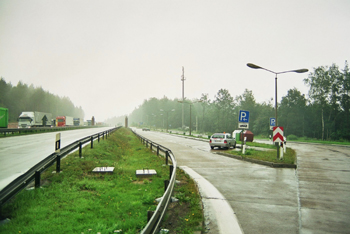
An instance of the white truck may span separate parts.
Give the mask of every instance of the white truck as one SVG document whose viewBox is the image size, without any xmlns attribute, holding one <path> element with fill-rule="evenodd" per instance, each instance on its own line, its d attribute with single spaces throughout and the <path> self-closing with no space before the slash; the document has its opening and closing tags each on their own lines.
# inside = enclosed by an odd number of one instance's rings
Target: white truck
<svg viewBox="0 0 350 234">
<path fill-rule="evenodd" d="M 18 119 L 18 128 L 23 128 L 42 127 L 51 127 L 52 121 L 52 115 L 51 113 L 47 113 L 34 111 L 29 111 L 25 112 L 22 112 Z"/>
</svg>

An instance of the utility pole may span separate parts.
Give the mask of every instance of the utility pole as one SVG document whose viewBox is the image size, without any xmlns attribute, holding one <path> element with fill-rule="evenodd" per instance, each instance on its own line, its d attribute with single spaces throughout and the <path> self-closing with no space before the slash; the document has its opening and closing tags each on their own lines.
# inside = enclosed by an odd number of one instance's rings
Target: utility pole
<svg viewBox="0 0 350 234">
<path fill-rule="evenodd" d="M 182 84 L 182 128 L 184 128 L 184 83 L 185 79 L 184 74 L 184 67 L 182 67 L 182 80 L 181 78 Z"/>
</svg>

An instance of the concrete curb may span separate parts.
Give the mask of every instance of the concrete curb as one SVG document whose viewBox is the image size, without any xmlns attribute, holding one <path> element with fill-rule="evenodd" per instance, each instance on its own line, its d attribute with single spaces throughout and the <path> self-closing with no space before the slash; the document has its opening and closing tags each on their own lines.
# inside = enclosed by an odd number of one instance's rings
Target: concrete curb
<svg viewBox="0 0 350 234">
<path fill-rule="evenodd" d="M 296 169 L 298 165 L 292 164 L 278 163 L 262 161 L 260 160 L 248 158 L 244 158 L 240 156 L 230 154 L 226 153 L 216 152 L 216 154 L 217 154 L 228 157 L 234 158 L 240 160 L 249 162 L 258 164 L 263 165 L 269 166 L 275 168 L 292 168 Z"/>
<path fill-rule="evenodd" d="M 236 216 L 230 205 L 222 194 L 208 181 L 203 177 L 197 173 L 192 169 L 186 166 L 180 166 L 179 168 L 185 171 L 197 184 L 202 198 L 202 202 L 204 207 L 204 217 L 209 220 L 205 222 L 207 223 L 217 224 L 217 230 L 210 230 L 216 233 L 224 234 L 231 233 L 243 233 Z"/>
</svg>

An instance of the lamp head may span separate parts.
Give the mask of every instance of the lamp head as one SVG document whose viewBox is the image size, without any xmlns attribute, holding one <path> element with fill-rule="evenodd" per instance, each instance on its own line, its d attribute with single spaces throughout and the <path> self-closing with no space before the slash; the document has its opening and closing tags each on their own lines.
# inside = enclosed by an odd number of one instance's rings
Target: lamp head
<svg viewBox="0 0 350 234">
<path fill-rule="evenodd" d="M 294 71 L 297 73 L 303 73 L 308 72 L 308 69 L 299 69 Z"/>
<path fill-rule="evenodd" d="M 257 65 L 251 63 L 247 63 L 247 66 L 254 69 L 261 69 L 261 67 Z"/>
</svg>

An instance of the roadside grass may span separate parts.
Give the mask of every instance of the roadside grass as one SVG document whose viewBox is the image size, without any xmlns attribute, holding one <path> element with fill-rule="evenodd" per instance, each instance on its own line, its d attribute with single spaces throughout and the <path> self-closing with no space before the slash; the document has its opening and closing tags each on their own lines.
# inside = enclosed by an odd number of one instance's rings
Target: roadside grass
<svg viewBox="0 0 350 234">
<path fill-rule="evenodd" d="M 346 145 L 350 145 L 350 141 L 349 141 L 345 139 L 339 139 L 338 141 L 326 140 L 322 140 L 314 138 L 304 137 L 298 137 L 294 135 L 288 135 L 287 138 L 287 142 L 301 142 L 310 143 L 327 144 Z M 257 135 L 259 136 L 254 136 L 255 139 L 263 139 L 265 140 L 269 138 L 265 136 Z"/>
<path fill-rule="evenodd" d="M 61 161 L 61 173 L 52 173 L 55 169 L 55 165 L 42 174 L 42 185 L 41 189 L 24 190 L 9 202 L 0 208 L 1 216 L 9 218 L 11 222 L 0 226 L 0 233 L 113 233 L 117 232 L 124 233 L 138 233 L 147 224 L 147 211 L 156 209 L 157 204 L 155 200 L 164 194 L 164 180 L 169 179 L 169 168 L 164 165 L 164 158 L 155 154 L 145 147 L 129 129 L 121 128 L 114 133 L 107 139 L 94 144 L 94 148 L 90 150 L 90 146 L 83 148 L 83 158 L 79 158 L 78 152 L 69 155 Z M 135 170 L 146 168 L 157 170 L 157 175 L 147 179 L 136 178 Z M 116 167 L 113 174 L 92 173 L 94 167 L 108 167 Z M 197 193 L 192 195 L 198 197 Z"/>
<path fill-rule="evenodd" d="M 168 210 L 162 223 L 162 228 L 169 230 L 168 234 L 176 234 L 181 233 L 188 234 L 192 234 L 196 231 L 203 231 L 203 220 L 204 220 L 202 204 L 199 194 L 197 186 L 193 180 L 186 174 L 181 169 L 177 169 L 177 175 L 176 177 L 178 182 L 175 186 L 173 196 L 180 201 L 169 204 Z"/>
<path fill-rule="evenodd" d="M 228 151 L 230 154 L 242 156 L 240 157 L 244 158 L 248 158 L 269 162 L 280 163 L 291 164 L 295 164 L 296 162 L 296 154 L 295 150 L 292 149 L 287 147 L 286 151 L 287 152 L 283 154 L 283 160 L 277 159 L 277 151 L 276 146 L 275 146 L 271 144 L 267 144 L 252 142 L 247 142 L 247 146 L 251 146 L 259 148 L 263 148 L 267 150 L 262 150 L 251 148 L 246 149 L 246 150 L 245 154 L 242 154 L 242 151 L 234 151 L 232 150 Z"/>
<path fill-rule="evenodd" d="M 294 140 L 289 140 L 292 142 L 301 142 L 312 143 L 325 144 L 329 145 L 333 144 L 338 145 L 350 145 L 350 141 L 345 140 L 333 141 L 324 140 L 320 140 L 304 137 L 300 138 L 298 138 Z"/>
</svg>

